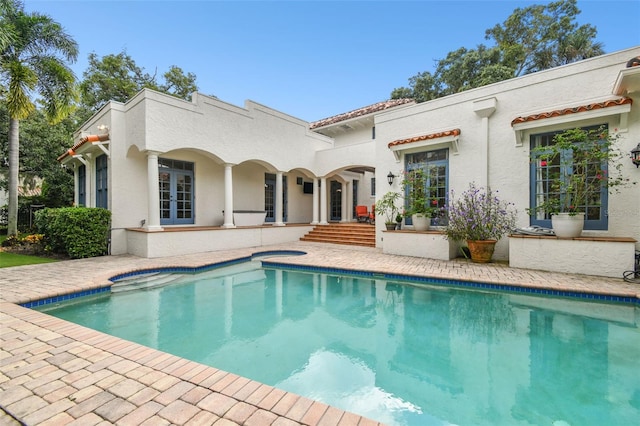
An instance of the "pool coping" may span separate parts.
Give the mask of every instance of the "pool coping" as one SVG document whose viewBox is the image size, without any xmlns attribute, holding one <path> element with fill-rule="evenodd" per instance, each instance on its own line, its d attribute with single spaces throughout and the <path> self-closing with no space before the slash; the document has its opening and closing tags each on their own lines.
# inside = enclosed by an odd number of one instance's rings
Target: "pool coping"
<svg viewBox="0 0 640 426">
<path fill-rule="evenodd" d="M 54 297 L 77 291 L 89 291 L 110 286 L 117 271 L 123 273 L 147 270 L 151 267 L 200 267 L 211 263 L 211 256 L 223 262 L 258 253 L 258 248 L 180 257 L 176 259 L 143 259 L 128 257 L 63 264 L 59 269 L 87 273 L 92 277 L 62 286 L 63 274 L 50 266 L 52 286 L 41 289 L 27 286 L 35 280 L 27 271 L 46 272 L 45 266 L 31 269 L 23 267 L 7 268 L 9 284 L 0 284 L 0 290 L 12 289 L 12 294 L 1 294 L 0 314 L 2 319 L 0 359 L 0 407 L 29 424 L 98 423 L 105 420 L 122 424 L 193 424 L 200 422 L 209 424 L 280 425 L 381 425 L 375 421 L 229 373 L 61 320 L 17 304 L 44 297 Z M 523 286 L 550 291 L 576 291 L 580 293 L 612 294 L 639 299 L 639 289 L 606 279 L 604 288 L 600 278 L 559 274 L 545 274 L 524 270 L 513 270 L 500 264 L 478 266 L 463 262 L 436 261 L 381 254 L 378 250 L 361 250 L 344 247 L 305 243 L 292 245 L 312 255 L 292 258 L 285 263 L 287 268 L 317 268 L 356 271 L 364 264 L 371 266 L 375 274 L 397 274 L 399 268 L 403 277 L 424 277 L 427 272 L 444 280 L 463 274 L 472 278 L 469 282 L 503 286 L 508 274 L 516 274 Z M 106 273 L 110 259 L 117 266 Z"/>
</svg>

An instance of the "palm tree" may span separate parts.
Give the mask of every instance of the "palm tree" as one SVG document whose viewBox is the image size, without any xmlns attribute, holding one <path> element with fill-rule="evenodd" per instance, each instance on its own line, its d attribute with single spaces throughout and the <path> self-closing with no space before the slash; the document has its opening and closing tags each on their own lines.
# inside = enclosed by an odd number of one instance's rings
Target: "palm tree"
<svg viewBox="0 0 640 426">
<path fill-rule="evenodd" d="M 10 118 L 9 135 L 9 193 L 8 236 L 17 235 L 19 148 L 19 121 L 28 117 L 35 109 L 34 96 L 38 94 L 47 118 L 53 123 L 58 122 L 70 113 L 76 98 L 75 76 L 67 64 L 75 62 L 78 52 L 77 44 L 58 23 L 48 16 L 37 13 L 25 13 L 22 0 L 0 0 L 0 27 L 3 35 L 0 39 L 0 86 L 6 87 L 6 103 Z"/>
</svg>

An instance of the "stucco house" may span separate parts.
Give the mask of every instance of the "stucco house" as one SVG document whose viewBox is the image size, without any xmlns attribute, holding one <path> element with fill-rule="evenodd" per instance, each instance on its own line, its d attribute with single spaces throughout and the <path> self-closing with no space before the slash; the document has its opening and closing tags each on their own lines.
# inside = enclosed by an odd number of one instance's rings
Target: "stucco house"
<svg viewBox="0 0 640 426">
<path fill-rule="evenodd" d="M 85 123 L 75 136 L 76 144 L 58 160 L 74 171 L 76 204 L 109 208 L 112 212 L 111 254 L 128 253 L 148 257 L 295 241 L 319 223 L 354 221 L 354 205 L 371 205 L 387 191 L 401 191 L 401 173 L 414 168 L 438 168 L 437 179 L 429 184 L 442 190 L 442 204 L 451 190 L 461 192 L 471 182 L 494 189 L 518 208 L 518 226 L 547 223 L 530 218 L 525 209 L 535 203 L 533 178 L 536 165 L 530 161 L 530 150 L 541 137 L 570 128 L 604 125 L 618 135 L 621 151 L 630 153 L 640 141 L 640 66 L 627 67 L 629 60 L 640 55 L 640 46 L 417 104 L 410 100 L 387 101 L 311 123 L 248 100 L 242 108 L 195 92 L 190 102 L 148 90 L 143 90 L 127 103 L 110 102 Z M 620 268 L 634 268 L 634 254 L 640 235 L 640 185 L 631 185 L 614 194 L 603 193 L 597 205 L 598 212 L 587 221 L 580 242 L 510 237 L 499 241 L 494 258 L 512 261 L 513 266 L 545 268 L 545 254 L 575 252 L 597 262 L 617 263 L 605 275 L 617 276 Z M 412 232 L 409 223 L 403 232 L 386 231 L 382 220 L 376 222 L 376 245 L 389 253 L 449 259 L 458 254 L 456 244 L 446 241 L 436 230 L 425 233 Z M 640 170 L 629 160 L 623 163 L 625 172 L 632 181 L 640 181 Z M 583 272 L 584 260 L 568 268 Z M 258 216 L 256 226 L 251 226 L 251 216 Z M 557 248 L 546 246 L 553 241 Z"/>
</svg>

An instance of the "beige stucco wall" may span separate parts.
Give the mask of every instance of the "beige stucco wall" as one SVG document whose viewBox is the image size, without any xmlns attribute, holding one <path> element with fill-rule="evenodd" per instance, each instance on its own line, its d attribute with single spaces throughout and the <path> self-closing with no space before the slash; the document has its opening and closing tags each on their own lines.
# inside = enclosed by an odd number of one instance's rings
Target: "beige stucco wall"
<svg viewBox="0 0 640 426">
<path fill-rule="evenodd" d="M 608 124 L 610 129 L 619 128 L 620 114 L 583 120 L 581 114 L 571 114 L 572 123 L 552 124 L 552 120 L 539 120 L 537 128 L 525 132 L 524 143 L 518 146 L 511 122 L 515 117 L 585 105 L 617 97 L 612 93 L 615 80 L 630 58 L 640 54 L 640 47 L 533 74 L 389 112 L 376 116 L 376 163 L 378 194 L 388 191 L 384 177 L 390 169 L 397 175 L 404 169 L 404 155 L 398 163 L 388 146 L 391 141 L 458 128 L 461 132 L 459 139 L 459 153 L 449 152 L 449 189 L 459 193 L 465 190 L 470 182 L 500 190 L 501 198 L 514 203 L 519 212 L 518 226 L 529 226 L 529 217 L 525 210 L 529 205 L 529 136 L 536 133 L 595 124 Z M 632 237 L 640 241 L 640 185 L 635 185 L 619 195 L 611 195 L 609 201 L 609 229 L 605 231 L 586 231 L 585 234 Z M 628 132 L 623 133 L 620 148 L 628 153 L 640 139 L 640 101 L 636 93 L 629 120 Z M 479 102 L 495 99 L 495 110 L 488 120 L 488 144 L 481 117 L 473 111 Z M 625 173 L 633 180 L 640 181 L 640 174 L 628 159 L 623 164 Z M 496 249 L 496 258 L 506 259 L 508 255 L 507 239 L 503 239 Z M 432 147 L 413 149 L 409 143 L 405 152 L 424 151 L 440 147 L 436 138 Z M 382 237 L 383 223 L 377 225 L 378 242 Z M 400 183 L 397 179 L 392 190 L 400 190 Z"/>
<path fill-rule="evenodd" d="M 449 165 L 449 188 L 461 193 L 471 181 L 499 190 L 501 197 L 514 203 L 519 211 L 518 224 L 523 227 L 530 223 L 525 210 L 529 203 L 529 136 L 536 133 L 606 122 L 612 130 L 620 126 L 620 114 L 585 119 L 579 114 L 571 114 L 571 124 L 540 120 L 537 128 L 523 131 L 523 143 L 519 143 L 510 121 L 517 117 L 613 99 L 614 82 L 630 57 L 640 55 L 639 47 L 487 86 L 428 102 L 377 113 L 373 122 L 369 117 L 347 129 L 335 132 L 332 138 L 310 131 L 307 123 L 294 117 L 250 101 L 239 107 L 202 94 L 194 94 L 191 102 L 148 90 L 142 91 L 126 104 L 111 102 L 88 121 L 77 135 L 98 133 L 98 125 L 105 124 L 110 128 L 109 203 L 113 213 L 112 250 L 114 254 L 129 252 L 125 228 L 139 227 L 142 220 L 148 220 L 147 151 L 154 151 L 161 157 L 193 162 L 195 166 L 195 225 L 211 226 L 223 224 L 224 192 L 224 163 L 233 164 L 234 209 L 261 210 L 264 206 L 264 173 L 284 172 L 288 180 L 288 223 L 310 223 L 313 217 L 311 195 L 303 194 L 295 178 L 310 182 L 315 178 L 327 178 L 327 184 L 321 191 L 328 191 L 331 179 L 344 182 L 347 189 L 347 219 L 351 219 L 353 179 L 360 181 L 357 204 L 372 205 L 376 200 L 371 196 L 370 173 L 359 174 L 345 171 L 354 167 L 375 168 L 377 198 L 391 190 L 400 191 L 404 157 L 398 162 L 388 147 L 390 141 L 457 128 L 461 130 L 457 154 L 450 150 Z M 609 195 L 609 229 L 605 231 L 586 231 L 587 234 L 640 238 L 640 184 Z M 620 148 L 627 153 L 640 141 L 640 98 L 637 92 L 629 95 L 635 100 L 628 117 L 628 126 L 621 135 Z M 409 143 L 402 154 L 453 146 L 435 139 L 428 147 L 414 148 Z M 628 161 L 624 161 L 624 172 L 634 181 L 640 180 L 640 172 Z M 505 238 L 497 247 L 496 257 L 504 259 L 508 256 L 508 242 Z M 486 120 L 475 111 L 486 105 L 495 105 L 495 110 Z M 376 226 L 378 245 L 382 246 L 384 224 L 379 220 Z M 390 188 L 386 176 L 390 170 L 398 177 Z"/>
<path fill-rule="evenodd" d="M 344 171 L 355 165 L 371 166 L 374 161 L 371 144 L 362 143 L 361 136 L 343 142 L 337 152 L 331 150 L 334 146 L 334 139 L 310 131 L 306 122 L 250 101 L 242 108 L 196 93 L 191 102 L 145 89 L 126 104 L 111 102 L 85 124 L 77 136 L 99 133 L 98 126 L 105 125 L 109 127 L 110 138 L 109 189 L 109 205 L 113 215 L 112 254 L 142 252 L 132 246 L 136 238 L 127 240 L 125 228 L 138 228 L 143 221 L 148 221 L 147 152 L 153 152 L 164 158 L 194 162 L 194 198 L 196 226 L 218 226 L 223 224 L 224 196 L 224 163 L 233 164 L 233 188 L 234 210 L 264 210 L 264 189 L 265 173 L 282 172 L 288 180 L 287 197 L 288 223 L 310 223 L 313 218 L 313 196 L 303 193 L 301 185 L 297 185 L 297 177 L 309 183 L 315 178 L 326 177 L 328 182 L 335 180 L 345 183 L 348 193 L 346 218 L 351 219 L 351 180 L 358 179 L 368 187 L 361 175 Z M 95 199 L 93 191 L 88 199 Z M 329 185 L 321 190 L 328 191 Z"/>
</svg>

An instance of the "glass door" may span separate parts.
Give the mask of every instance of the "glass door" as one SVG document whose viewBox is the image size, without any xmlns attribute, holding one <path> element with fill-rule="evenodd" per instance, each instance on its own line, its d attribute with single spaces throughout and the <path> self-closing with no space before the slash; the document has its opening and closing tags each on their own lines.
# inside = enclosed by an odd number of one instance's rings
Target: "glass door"
<svg viewBox="0 0 640 426">
<path fill-rule="evenodd" d="M 161 225 L 194 224 L 194 205 L 193 201 L 194 185 L 192 163 L 187 163 L 191 165 L 191 171 L 187 167 L 181 167 L 178 169 L 168 167 L 176 164 L 168 164 L 164 161 L 159 166 L 160 213 Z M 184 166 L 184 162 L 180 162 L 178 166 Z M 172 163 L 176 163 L 175 161 L 167 160 Z"/>
<path fill-rule="evenodd" d="M 337 181 L 331 181 L 330 186 L 330 220 L 335 221 L 340 221 L 342 218 L 342 184 Z"/>
<path fill-rule="evenodd" d="M 269 222 L 271 223 L 275 222 L 275 212 L 276 214 L 275 205 L 276 201 L 275 198 L 276 176 L 275 174 L 265 173 L 265 205 L 266 217 L 265 222 Z M 286 222 L 287 218 L 288 210 L 287 206 L 288 202 L 287 197 L 287 177 L 283 175 L 283 221 Z"/>
</svg>

